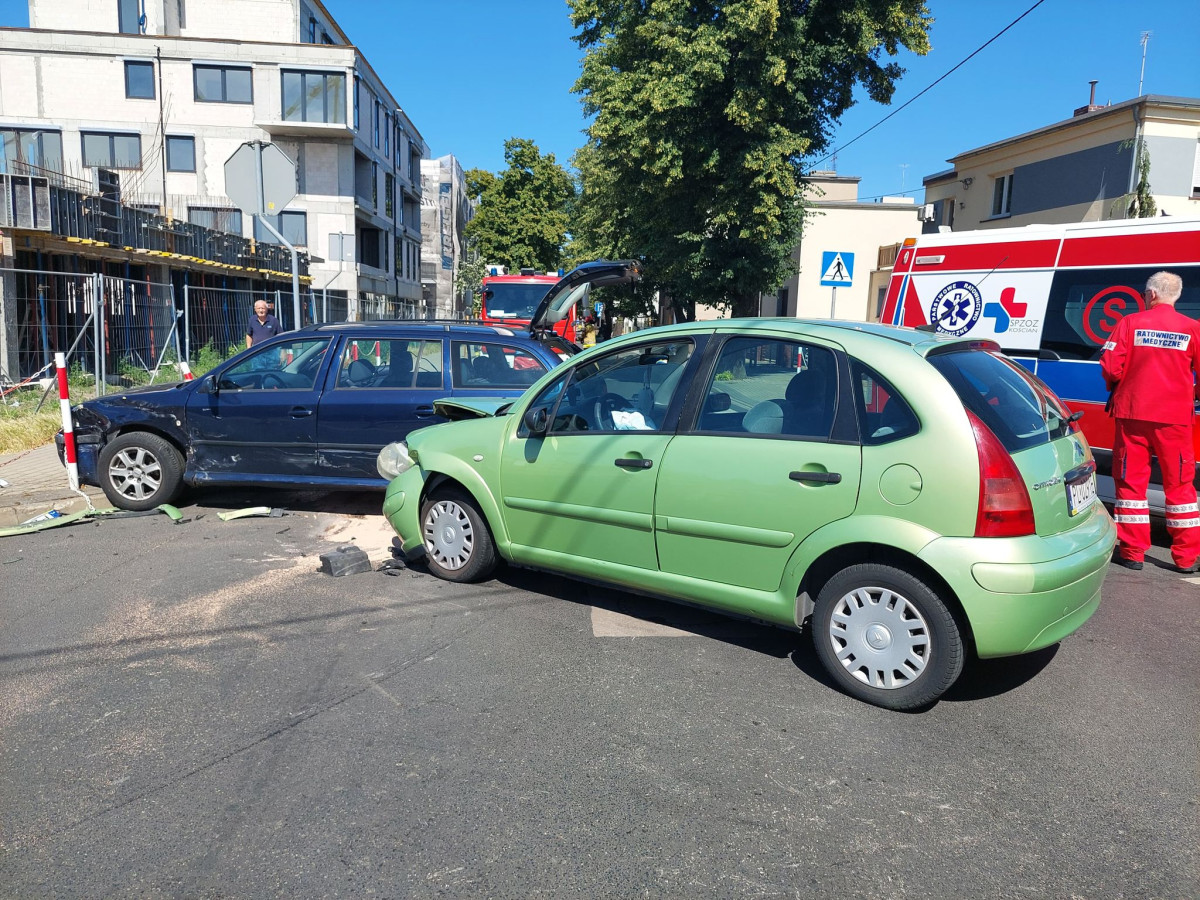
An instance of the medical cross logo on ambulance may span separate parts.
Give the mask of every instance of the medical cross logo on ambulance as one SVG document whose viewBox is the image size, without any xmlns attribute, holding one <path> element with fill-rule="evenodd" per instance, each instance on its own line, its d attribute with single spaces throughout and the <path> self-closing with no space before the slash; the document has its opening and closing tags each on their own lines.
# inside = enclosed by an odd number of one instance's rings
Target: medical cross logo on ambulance
<svg viewBox="0 0 1200 900">
<path fill-rule="evenodd" d="M 1111 458 L 1115 423 L 1103 410 L 1108 394 L 1097 361 L 1121 318 L 1146 308 L 1142 293 L 1149 275 L 1166 269 L 1183 277 L 1183 293 L 1175 308 L 1184 315 L 1200 319 L 1200 219 L 1162 218 L 1054 225 L 924 235 L 906 240 L 894 267 L 880 321 L 889 324 L 930 327 L 948 334 L 994 340 L 1011 356 L 1039 377 L 1076 412 L 1089 411 L 1079 423 L 1105 475 Z M 1161 512 L 1163 502 L 1156 470 L 1150 496 L 1152 509 Z M 1112 497 L 1111 479 L 1102 478 L 1100 488 L 1105 500 Z"/>
</svg>

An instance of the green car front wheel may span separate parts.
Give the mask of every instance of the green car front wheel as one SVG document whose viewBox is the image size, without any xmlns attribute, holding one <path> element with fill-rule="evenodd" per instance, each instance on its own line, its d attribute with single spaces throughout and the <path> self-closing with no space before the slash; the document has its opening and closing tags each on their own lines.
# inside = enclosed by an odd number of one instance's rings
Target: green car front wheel
<svg viewBox="0 0 1200 900">
<path fill-rule="evenodd" d="M 472 497 L 460 488 L 436 492 L 425 500 L 421 513 L 422 538 L 430 571 L 442 579 L 458 583 L 480 581 L 492 573 L 498 560 L 494 544 L 486 522 Z"/>
</svg>

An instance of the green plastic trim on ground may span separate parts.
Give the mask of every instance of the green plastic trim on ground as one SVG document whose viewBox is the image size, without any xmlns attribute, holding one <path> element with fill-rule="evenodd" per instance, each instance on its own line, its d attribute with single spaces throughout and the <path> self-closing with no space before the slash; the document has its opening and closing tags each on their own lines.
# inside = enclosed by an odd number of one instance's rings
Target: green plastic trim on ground
<svg viewBox="0 0 1200 900">
<path fill-rule="evenodd" d="M 221 520 L 226 522 L 241 518 L 257 516 L 279 517 L 285 514 L 285 510 L 266 506 L 258 506 L 218 513 L 218 516 Z"/>
<path fill-rule="evenodd" d="M 134 517 L 161 513 L 166 514 L 176 525 L 183 519 L 182 513 L 174 506 L 163 504 L 151 510 L 139 512 L 112 508 L 90 509 L 64 515 L 27 525 L 0 528 L 0 537 L 30 534 L 49 529 L 78 523 L 89 519 Z"/>
</svg>

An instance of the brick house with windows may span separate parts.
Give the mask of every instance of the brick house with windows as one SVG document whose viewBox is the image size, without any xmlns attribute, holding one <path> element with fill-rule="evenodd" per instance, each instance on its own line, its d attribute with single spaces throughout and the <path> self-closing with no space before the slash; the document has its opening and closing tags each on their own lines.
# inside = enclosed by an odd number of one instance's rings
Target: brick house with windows
<svg viewBox="0 0 1200 900">
<path fill-rule="evenodd" d="M 98 168 L 119 172 L 123 203 L 158 210 L 173 218 L 271 243 L 276 238 L 233 205 L 224 192 L 224 163 L 243 141 L 275 142 L 298 166 L 298 197 L 271 221 L 289 242 L 311 254 L 312 287 L 349 298 L 349 315 L 358 317 L 357 302 L 389 298 L 420 300 L 420 160 L 429 154 L 423 138 L 374 70 L 318 0 L 29 0 L 29 28 L 0 28 L 0 172 L 56 174 L 91 184 Z"/>
<path fill-rule="evenodd" d="M 925 202 L 933 206 L 932 216 L 924 225 L 925 232 L 936 232 L 939 228 L 960 231 L 984 228 L 1123 219 L 1129 214 L 1128 198 L 1139 180 L 1135 148 L 1140 141 L 1149 159 L 1149 185 L 1160 215 L 1200 216 L 1200 99 L 1147 95 L 1106 107 L 1090 103 L 1076 110 L 1071 118 L 959 154 L 948 160 L 954 168 L 925 177 Z"/>
</svg>

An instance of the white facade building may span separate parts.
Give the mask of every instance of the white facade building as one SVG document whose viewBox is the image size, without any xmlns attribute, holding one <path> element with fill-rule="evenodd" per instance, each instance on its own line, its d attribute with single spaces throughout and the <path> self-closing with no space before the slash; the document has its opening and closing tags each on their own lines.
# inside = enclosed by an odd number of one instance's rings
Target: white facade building
<svg viewBox="0 0 1200 900">
<path fill-rule="evenodd" d="M 759 295 L 760 316 L 863 321 L 877 321 L 894 259 L 894 245 L 920 233 L 922 209 L 909 197 L 888 197 L 876 203 L 858 200 L 859 177 L 818 170 L 804 179 L 816 189 L 805 218 L 801 240 L 790 254 L 795 267 L 793 274 L 771 294 Z M 846 266 L 850 284 L 835 289 L 821 284 L 830 261 L 840 257 Z M 729 314 L 712 307 L 697 305 L 696 316 L 700 320 L 722 318 Z M 667 311 L 660 308 L 660 321 L 668 321 Z"/>
<path fill-rule="evenodd" d="M 272 222 L 288 240 L 311 255 L 312 287 L 350 297 L 352 316 L 356 297 L 420 299 L 420 160 L 429 151 L 418 131 L 371 67 L 317 0 L 29 0 L 30 29 L 0 28 L 0 172 L 57 173 L 91 182 L 98 167 L 120 171 L 124 203 L 158 207 L 174 218 L 269 241 L 275 238 L 237 210 L 225 194 L 224 163 L 242 142 L 254 140 L 273 141 L 298 165 L 298 196 Z"/>
<path fill-rule="evenodd" d="M 448 155 L 432 160 L 422 160 L 422 226 L 421 281 L 426 310 L 437 318 L 459 318 L 470 311 L 470 300 L 465 293 L 460 296 L 454 288 L 464 250 L 463 230 L 474 214 L 474 207 L 467 195 L 464 171 L 455 156 Z"/>
</svg>

